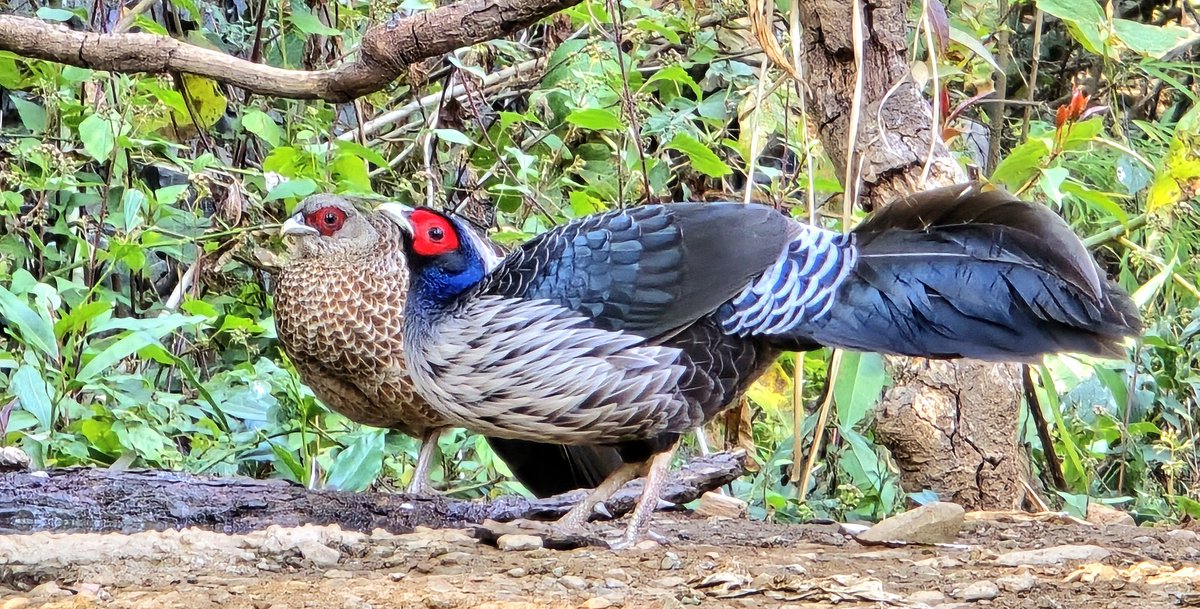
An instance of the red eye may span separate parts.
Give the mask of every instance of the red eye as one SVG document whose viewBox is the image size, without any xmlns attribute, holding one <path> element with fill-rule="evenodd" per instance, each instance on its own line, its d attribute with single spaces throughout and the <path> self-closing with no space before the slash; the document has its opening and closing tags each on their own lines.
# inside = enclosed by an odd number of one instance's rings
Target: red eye
<svg viewBox="0 0 1200 609">
<path fill-rule="evenodd" d="M 429 210 L 419 209 L 412 213 L 410 220 L 414 228 L 413 249 L 417 254 L 424 256 L 434 256 L 453 251 L 458 248 L 459 243 L 454 226 L 447 218 L 435 212 Z"/>
<path fill-rule="evenodd" d="M 342 228 L 346 219 L 346 215 L 344 211 L 336 207 L 325 207 L 309 213 L 304 216 L 305 224 L 318 230 L 322 236 L 330 237 Z"/>
</svg>

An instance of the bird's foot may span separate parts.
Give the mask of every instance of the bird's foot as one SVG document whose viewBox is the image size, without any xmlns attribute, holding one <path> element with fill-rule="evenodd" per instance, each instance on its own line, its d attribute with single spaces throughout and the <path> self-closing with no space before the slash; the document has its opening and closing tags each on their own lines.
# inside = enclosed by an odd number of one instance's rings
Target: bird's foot
<svg viewBox="0 0 1200 609">
<path fill-rule="evenodd" d="M 630 531 L 628 528 L 620 531 L 620 536 L 616 539 L 611 540 L 607 542 L 609 549 L 617 551 L 632 549 L 650 548 L 670 545 L 670 540 L 665 536 L 650 530 L 643 531 L 643 535 L 639 536 L 637 531 Z M 645 537 L 640 540 L 639 537 Z"/>
</svg>

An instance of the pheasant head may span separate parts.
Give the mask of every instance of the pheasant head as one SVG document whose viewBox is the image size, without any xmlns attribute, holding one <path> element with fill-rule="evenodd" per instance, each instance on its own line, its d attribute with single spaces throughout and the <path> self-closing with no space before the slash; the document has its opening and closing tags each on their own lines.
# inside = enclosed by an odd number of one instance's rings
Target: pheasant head
<svg viewBox="0 0 1200 609">
<path fill-rule="evenodd" d="M 284 223 L 280 231 L 282 235 L 294 237 L 298 243 L 293 255 L 298 258 L 355 258 L 369 253 L 379 247 L 381 240 L 379 229 L 374 225 L 346 199 L 332 195 L 316 195 L 304 200 L 293 215 Z"/>
<path fill-rule="evenodd" d="M 451 300 L 479 283 L 491 267 L 495 266 L 495 255 L 491 247 L 484 247 L 480 236 L 460 219 L 428 208 L 411 209 L 398 204 L 383 204 L 378 209 L 399 226 L 403 235 L 404 249 L 411 274 L 411 288 L 423 298 L 433 302 Z"/>
</svg>

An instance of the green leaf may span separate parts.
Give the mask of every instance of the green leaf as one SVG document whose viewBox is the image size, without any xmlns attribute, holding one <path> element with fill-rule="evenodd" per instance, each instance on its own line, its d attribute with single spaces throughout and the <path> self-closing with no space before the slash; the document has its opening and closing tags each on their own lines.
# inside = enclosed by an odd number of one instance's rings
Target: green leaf
<svg viewBox="0 0 1200 609">
<path fill-rule="evenodd" d="M 853 351 L 842 352 L 841 362 L 834 386 L 834 397 L 838 417 L 839 427 L 844 430 L 852 427 L 866 418 L 880 398 L 887 379 L 884 369 L 882 356 L 876 353 L 865 353 Z"/>
<path fill-rule="evenodd" d="M 991 178 L 993 181 L 1002 183 L 1010 190 L 1016 190 L 1032 177 L 1051 150 L 1045 140 L 1039 138 L 1030 140 L 1018 146 L 1003 159 L 996 168 Z"/>
<path fill-rule="evenodd" d="M 684 153 L 689 159 L 694 169 L 710 177 L 721 177 L 732 173 L 732 169 L 707 147 L 688 134 L 678 133 L 666 147 Z"/>
<path fill-rule="evenodd" d="M 293 3 L 292 10 L 292 23 L 301 31 L 310 35 L 320 35 L 334 37 L 338 37 L 342 36 L 342 32 L 323 23 L 311 12 Z"/>
<path fill-rule="evenodd" d="M 1107 20 L 1098 3 L 1090 0 L 1037 0 L 1036 5 L 1047 13 L 1052 15 L 1063 21 L 1074 38 L 1084 46 L 1091 53 L 1097 55 L 1105 55 L 1105 45 L 1102 30 L 1107 28 Z"/>
<path fill-rule="evenodd" d="M 336 490 L 355 492 L 366 490 L 378 476 L 382 468 L 385 435 L 386 431 L 381 429 L 364 429 L 350 446 L 339 453 L 328 471 L 326 482 L 327 486 Z"/>
<path fill-rule="evenodd" d="M 348 141 L 337 139 L 334 143 L 336 148 L 343 154 L 356 156 L 378 167 L 388 167 L 388 160 L 381 154 L 375 150 L 352 141 Z"/>
<path fill-rule="evenodd" d="M 466 146 L 471 146 L 475 144 L 470 138 L 458 130 L 440 128 L 433 131 L 440 140 L 455 144 Z"/>
<path fill-rule="evenodd" d="M 158 339 L 150 333 L 138 331 L 130 333 L 113 343 L 90 359 L 77 375 L 75 379 L 81 383 L 87 383 L 125 358 L 150 345 L 156 343 Z"/>
<path fill-rule="evenodd" d="M 36 368 L 28 364 L 23 364 L 11 378 L 11 389 L 19 401 L 23 409 L 34 416 L 43 430 L 50 430 L 53 418 L 53 407 L 46 382 Z"/>
<path fill-rule="evenodd" d="M 268 201 L 291 198 L 298 198 L 305 197 L 313 193 L 317 190 L 317 185 L 314 180 L 307 178 L 289 180 L 281 183 L 271 190 L 268 194 L 265 200 Z"/>
<path fill-rule="evenodd" d="M 242 125 L 248 131 L 256 135 L 273 148 L 278 147 L 283 139 L 282 130 L 270 116 L 263 112 L 258 110 L 248 110 L 242 118 Z"/>
<path fill-rule="evenodd" d="M 49 6 L 41 6 L 34 14 L 42 20 L 56 22 L 66 22 L 75 17 L 74 13 L 68 10 L 48 7 Z"/>
<path fill-rule="evenodd" d="M 668 81 L 682 85 L 690 89 L 698 100 L 702 97 L 702 92 L 701 88 L 695 81 L 687 71 L 677 64 L 674 64 L 661 69 L 648 79 L 643 86 L 644 88 L 655 82 Z"/>
<path fill-rule="evenodd" d="M 8 99 L 17 110 L 23 124 L 32 134 L 40 134 L 45 132 L 47 128 L 47 116 L 45 110 L 41 105 L 24 100 L 14 95 L 10 95 Z"/>
<path fill-rule="evenodd" d="M 1002 71 L 998 63 L 987 48 L 982 43 L 978 38 L 970 33 L 951 24 L 949 32 L 949 37 L 951 41 L 967 49 L 988 63 L 996 71 Z"/>
<path fill-rule="evenodd" d="M 566 117 L 566 121 L 583 128 L 596 131 L 605 130 L 622 130 L 626 127 L 618 116 L 610 110 L 602 108 L 588 108 L 574 111 Z"/>
<path fill-rule="evenodd" d="M 57 359 L 59 355 L 58 345 L 55 338 L 52 324 L 49 319 L 35 311 L 26 302 L 25 298 L 17 296 L 4 287 L 0 285 L 0 318 L 15 326 L 25 344 L 32 347 L 43 354 L 53 359 Z"/>
<path fill-rule="evenodd" d="M 85 152 L 94 159 L 101 162 L 107 162 L 115 146 L 115 136 L 111 122 L 97 114 L 92 114 L 82 121 L 79 126 L 79 132 Z"/>
<path fill-rule="evenodd" d="M 1113 29 L 1116 36 L 1133 51 L 1139 54 L 1155 58 L 1160 58 L 1181 45 L 1189 43 L 1197 35 L 1185 28 L 1173 25 L 1169 26 L 1156 26 L 1118 18 L 1113 20 Z"/>
<path fill-rule="evenodd" d="M 145 194 L 139 190 L 133 189 L 127 189 L 122 198 L 123 217 L 125 231 L 130 232 L 140 224 L 142 210 L 146 207 L 147 201 Z"/>
</svg>

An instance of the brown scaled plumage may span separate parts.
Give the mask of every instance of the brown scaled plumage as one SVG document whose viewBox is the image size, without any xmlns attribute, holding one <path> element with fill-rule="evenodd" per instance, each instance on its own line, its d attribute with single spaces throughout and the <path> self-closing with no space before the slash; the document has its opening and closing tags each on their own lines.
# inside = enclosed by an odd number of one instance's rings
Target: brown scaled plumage
<svg viewBox="0 0 1200 609">
<path fill-rule="evenodd" d="M 278 275 L 274 298 L 277 335 L 301 378 L 327 406 L 359 424 L 396 429 L 423 441 L 408 492 L 429 492 L 428 476 L 441 430 L 447 426 L 414 391 L 408 377 L 403 350 L 403 316 L 408 277 L 397 226 L 379 214 L 361 212 L 345 199 L 331 195 L 314 195 L 300 204 L 294 216 L 285 223 L 280 233 L 295 238 L 291 256 Z M 508 463 L 515 476 L 541 497 L 580 487 L 593 487 L 621 463 L 613 450 L 581 446 L 568 447 L 517 441 L 489 439 L 496 453 Z"/>
</svg>

